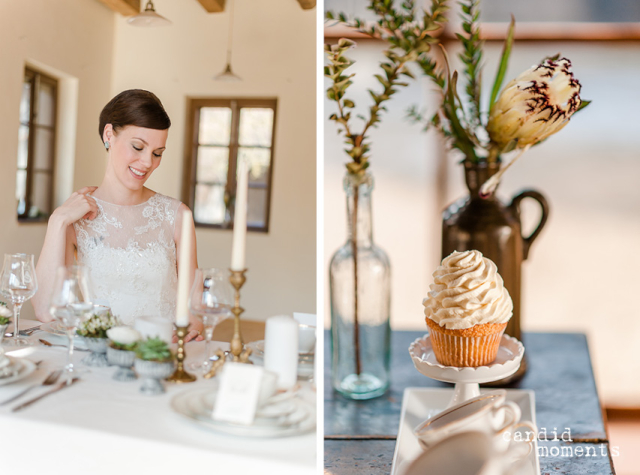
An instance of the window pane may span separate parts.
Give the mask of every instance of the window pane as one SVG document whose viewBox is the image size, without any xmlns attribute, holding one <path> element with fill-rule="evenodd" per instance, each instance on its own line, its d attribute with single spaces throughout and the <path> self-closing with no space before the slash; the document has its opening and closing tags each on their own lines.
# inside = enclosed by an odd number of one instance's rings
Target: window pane
<svg viewBox="0 0 640 475">
<path fill-rule="evenodd" d="M 34 172 L 33 179 L 33 184 L 31 206 L 29 213 L 29 217 L 35 217 L 49 214 L 50 210 L 51 186 L 51 176 L 47 173 L 42 173 Z"/>
<path fill-rule="evenodd" d="M 238 155 L 239 161 L 246 161 L 249 165 L 249 184 L 268 184 L 268 178 L 271 154 L 271 149 L 249 148 L 240 147 L 238 150 Z"/>
<path fill-rule="evenodd" d="M 19 128 L 19 141 L 18 148 L 17 167 L 23 169 L 27 167 L 28 159 L 28 149 L 29 131 L 29 127 L 21 125 Z"/>
<path fill-rule="evenodd" d="M 210 107 L 200 108 L 200 118 L 198 142 L 202 144 L 229 145 L 230 140 L 231 120 L 231 108 Z"/>
<path fill-rule="evenodd" d="M 52 169 L 53 161 L 53 144 L 54 136 L 53 131 L 47 129 L 37 128 L 35 130 L 35 143 L 34 160 L 33 165 L 35 170 L 48 170 Z"/>
<path fill-rule="evenodd" d="M 242 108 L 240 112 L 239 141 L 239 145 L 257 145 L 271 147 L 273 124 L 273 110 L 269 108 Z"/>
<path fill-rule="evenodd" d="M 26 197 L 26 182 L 27 174 L 25 170 L 17 170 L 16 193 L 16 200 L 23 203 L 23 213 L 24 211 L 24 204 Z"/>
<path fill-rule="evenodd" d="M 196 185 L 195 196 L 195 205 L 194 212 L 195 220 L 200 223 L 213 224 L 224 224 L 226 209 L 224 202 L 224 187 L 216 185 Z"/>
<path fill-rule="evenodd" d="M 35 119 L 35 123 L 41 125 L 53 126 L 55 122 L 54 112 L 55 98 L 55 90 L 53 86 L 43 81 L 40 81 L 40 85 L 38 91 L 37 109 L 37 114 Z"/>
<path fill-rule="evenodd" d="M 248 211 L 247 222 L 248 226 L 262 227 L 266 226 L 267 195 L 266 189 L 254 189 L 250 188 L 248 191 Z"/>
<path fill-rule="evenodd" d="M 227 181 L 228 163 L 229 149 L 226 147 L 199 147 L 198 152 L 196 174 L 196 180 L 199 182 L 219 182 L 224 185 Z"/>
<path fill-rule="evenodd" d="M 20 122 L 24 123 L 28 123 L 30 118 L 30 103 L 31 87 L 31 83 L 24 80 L 20 106 Z"/>
</svg>

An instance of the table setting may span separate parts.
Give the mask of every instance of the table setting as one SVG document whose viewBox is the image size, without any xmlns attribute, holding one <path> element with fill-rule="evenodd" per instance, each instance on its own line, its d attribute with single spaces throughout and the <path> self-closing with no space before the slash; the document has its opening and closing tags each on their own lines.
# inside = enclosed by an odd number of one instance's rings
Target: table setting
<svg viewBox="0 0 640 475">
<path fill-rule="evenodd" d="M 303 375 L 293 388 L 277 391 L 274 382 L 259 386 L 264 392 L 264 400 L 260 401 L 254 424 L 245 425 L 217 422 L 211 417 L 212 406 L 219 388 L 219 377 L 208 379 L 201 377 L 191 386 L 162 382 L 163 394 L 150 396 L 141 391 L 140 375 L 133 381 L 114 380 L 114 375 L 123 369 L 119 366 L 88 366 L 80 362 L 85 352 L 74 356 L 75 375 L 71 387 L 65 379 L 68 351 L 66 345 L 50 347 L 38 343 L 39 339 L 54 340 L 58 335 L 39 330 L 27 338 L 30 345 L 7 353 L 16 376 L 0 378 L 0 425 L 19 440 L 18 434 L 24 433 L 24 440 L 64 450 L 67 438 L 77 441 L 106 439 L 125 457 L 131 457 L 139 451 L 155 444 L 157 452 L 163 444 L 169 444 L 172 453 L 187 453 L 197 457 L 198 463 L 209 461 L 223 468 L 248 467 L 258 470 L 269 466 L 281 473 L 313 473 L 315 465 L 315 388 Z M 185 365 L 201 363 L 207 354 L 205 341 L 186 343 Z M 211 341 L 209 350 L 225 352 L 230 350 L 230 343 Z M 24 320 L 20 322 L 20 329 L 34 328 L 39 322 Z M 55 392 L 23 408 L 25 402 L 54 390 Z M 115 464 L 102 467 L 97 473 L 104 473 L 115 468 Z M 21 444 L 12 444 L 13 452 L 22 453 Z M 204 402 L 201 406 L 193 406 L 194 397 Z M 33 473 L 46 467 L 33 464 Z M 58 435 L 49 440 L 51 432 L 64 435 L 62 441 Z M 99 448 L 91 448 L 90 453 L 99 454 Z"/>
<path fill-rule="evenodd" d="M 246 163 L 240 173 L 236 221 L 230 269 L 197 268 L 193 279 L 189 265 L 192 245 L 189 235 L 190 211 L 183 212 L 179 253 L 175 315 L 142 315 L 126 326 L 105 300 L 97 298 L 88 268 L 81 264 L 57 267 L 48 306 L 52 321 L 45 323 L 20 318 L 20 306 L 39 291 L 32 254 L 6 254 L 0 280 L 1 297 L 13 304 L 13 313 L 1 306 L 0 325 L 4 341 L 0 343 L 0 428 L 11 437 L 5 447 L 10 455 L 1 466 L 10 473 L 44 473 L 53 468 L 69 473 L 129 473 L 161 466 L 162 473 L 187 467 L 289 474 L 315 473 L 316 445 L 316 391 L 314 375 L 315 314 L 277 315 L 266 319 L 264 340 L 245 345 L 242 335 L 241 289 L 247 278 L 245 259 L 247 172 Z M 233 318 L 233 334 L 229 342 L 213 341 L 214 329 L 220 321 Z M 187 340 L 192 314 L 203 324 L 204 341 Z M 35 447 L 39 456 L 25 460 Z M 302 360 L 308 371 L 299 371 Z M 8 332 L 8 323 L 13 323 L 13 332 Z M 73 453 L 73 464 L 66 463 Z"/>
</svg>

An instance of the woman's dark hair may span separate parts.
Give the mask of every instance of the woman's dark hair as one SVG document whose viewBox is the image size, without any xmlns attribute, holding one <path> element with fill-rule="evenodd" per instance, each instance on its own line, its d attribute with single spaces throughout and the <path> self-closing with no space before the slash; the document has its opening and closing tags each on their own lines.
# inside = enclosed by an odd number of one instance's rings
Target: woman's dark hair
<svg viewBox="0 0 640 475">
<path fill-rule="evenodd" d="M 160 100 L 152 93 L 148 91 L 139 89 L 133 89 L 124 91 L 115 96 L 103 109 L 100 115 L 99 122 L 99 133 L 102 141 L 105 125 L 111 123 L 115 133 L 120 129 L 130 125 L 159 130 L 165 130 L 170 127 L 171 122 Z"/>
</svg>

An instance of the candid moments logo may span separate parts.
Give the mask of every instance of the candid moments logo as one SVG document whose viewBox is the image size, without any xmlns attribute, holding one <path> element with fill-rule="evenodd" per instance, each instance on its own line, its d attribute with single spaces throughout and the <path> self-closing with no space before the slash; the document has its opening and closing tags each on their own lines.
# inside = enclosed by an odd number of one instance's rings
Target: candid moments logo
<svg viewBox="0 0 640 475">
<path fill-rule="evenodd" d="M 523 443 L 530 442 L 537 438 L 538 441 L 544 443 L 538 445 L 538 453 L 539 457 L 608 457 L 606 456 L 616 457 L 620 455 L 618 446 L 611 446 L 609 455 L 608 445 L 603 443 L 597 444 L 572 440 L 571 428 L 566 428 L 563 432 L 559 433 L 557 428 L 554 427 L 553 431 L 549 431 L 545 428 L 541 428 L 536 435 L 533 431 L 517 431 L 513 433 L 508 431 L 503 434 L 505 440 L 517 443 Z M 543 442 L 561 442 L 561 445 L 548 445 Z"/>
</svg>

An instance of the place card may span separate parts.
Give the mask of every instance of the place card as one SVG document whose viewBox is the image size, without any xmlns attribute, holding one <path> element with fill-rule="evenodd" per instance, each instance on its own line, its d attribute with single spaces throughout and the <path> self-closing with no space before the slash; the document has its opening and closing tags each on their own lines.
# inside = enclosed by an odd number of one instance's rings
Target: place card
<svg viewBox="0 0 640 475">
<path fill-rule="evenodd" d="M 224 366 L 220 378 L 219 386 L 212 416 L 216 420 L 251 425 L 255 417 L 263 378 L 264 369 L 258 366 L 239 363 L 227 362 Z"/>
</svg>

